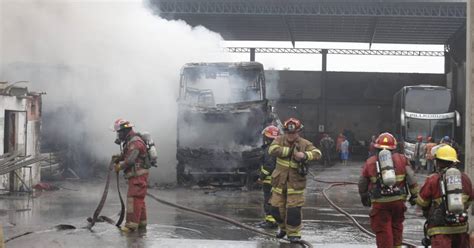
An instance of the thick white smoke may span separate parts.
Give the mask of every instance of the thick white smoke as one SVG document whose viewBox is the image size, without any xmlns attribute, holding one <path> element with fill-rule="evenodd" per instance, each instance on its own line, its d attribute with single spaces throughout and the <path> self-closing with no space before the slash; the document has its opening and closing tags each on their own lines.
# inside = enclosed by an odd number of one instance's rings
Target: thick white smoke
<svg viewBox="0 0 474 248">
<path fill-rule="evenodd" d="M 179 70 L 186 62 L 195 62 L 226 61 L 225 55 L 220 53 L 220 36 L 201 27 L 193 28 L 180 21 L 168 21 L 155 16 L 141 1 L 31 0 L 0 0 L 0 81 L 10 81 L 29 80 L 29 89 L 46 92 L 43 109 L 45 113 L 54 112 L 63 106 L 64 122 L 55 123 L 54 130 L 60 136 L 79 142 L 81 147 L 76 147 L 105 160 L 118 151 L 118 146 L 114 144 L 115 134 L 109 130 L 114 120 L 120 117 L 128 119 L 135 123 L 138 130 L 151 132 L 158 146 L 160 169 L 153 169 L 152 182 L 166 183 L 175 180 L 176 125 L 177 109 L 176 101 L 179 84 Z M 83 113 L 67 112 L 75 107 Z"/>
</svg>

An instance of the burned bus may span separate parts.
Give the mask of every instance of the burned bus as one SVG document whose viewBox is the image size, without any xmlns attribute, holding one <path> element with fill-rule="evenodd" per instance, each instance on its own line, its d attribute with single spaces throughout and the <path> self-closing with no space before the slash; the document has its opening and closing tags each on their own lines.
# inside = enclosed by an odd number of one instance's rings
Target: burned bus
<svg viewBox="0 0 474 248">
<path fill-rule="evenodd" d="M 421 135 L 425 142 L 427 137 L 432 137 L 435 142 L 439 142 L 444 136 L 454 137 L 455 131 L 461 124 L 460 114 L 455 110 L 453 97 L 451 89 L 439 86 L 425 85 L 418 85 L 414 86 L 406 86 L 394 95 L 393 101 L 394 127 L 395 134 L 401 143 L 405 155 L 410 161 L 414 160 L 415 147 L 417 136 Z"/>
<path fill-rule="evenodd" d="M 239 63 L 190 63 L 185 65 L 181 71 L 179 96 L 178 101 L 177 144 L 177 156 L 178 164 L 177 169 L 178 183 L 182 184 L 243 185 L 247 183 L 259 166 L 259 157 L 261 153 L 261 131 L 269 120 L 269 108 L 265 93 L 265 81 L 263 64 L 255 62 L 243 62 Z"/>
</svg>

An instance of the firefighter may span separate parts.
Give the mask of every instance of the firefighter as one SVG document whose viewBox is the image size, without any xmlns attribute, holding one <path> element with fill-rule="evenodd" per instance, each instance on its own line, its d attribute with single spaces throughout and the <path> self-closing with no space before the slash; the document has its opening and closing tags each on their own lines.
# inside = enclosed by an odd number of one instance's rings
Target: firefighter
<svg viewBox="0 0 474 248">
<path fill-rule="evenodd" d="M 269 147 L 275 138 L 281 134 L 279 130 L 275 125 L 271 125 L 267 127 L 262 131 L 264 142 L 262 146 L 263 154 L 261 163 L 259 181 L 263 184 L 262 186 L 264 198 L 264 202 L 263 206 L 265 214 L 265 218 L 263 222 L 259 224 L 260 227 L 265 228 L 274 228 L 279 227 L 271 213 L 271 206 L 269 202 L 271 195 L 271 191 L 272 187 L 271 182 L 271 175 L 275 168 L 276 164 L 276 158 L 272 156 L 268 153 Z"/>
<path fill-rule="evenodd" d="M 115 164 L 115 171 L 118 172 L 123 169 L 125 177 L 128 181 L 127 204 L 126 219 L 126 223 L 121 229 L 122 231 L 127 232 L 146 228 L 147 222 L 145 199 L 147 191 L 148 169 L 145 169 L 145 160 L 147 155 L 146 144 L 142 139 L 133 129 L 133 124 L 126 120 L 118 119 L 114 124 L 114 129 L 117 133 L 117 138 L 116 142 L 123 146 L 122 149 L 122 154 Z"/>
<path fill-rule="evenodd" d="M 459 161 L 455 149 L 448 145 L 445 145 L 436 150 L 435 157 L 435 165 L 438 171 L 427 178 L 416 200 L 417 205 L 421 206 L 425 217 L 427 218 L 425 236 L 429 236 L 430 241 L 433 248 L 439 247 L 446 248 L 454 247 L 459 248 L 466 248 L 470 247 L 469 242 L 467 214 L 467 210 L 474 196 L 472 189 L 472 184 L 468 176 L 457 168 Z"/>
<path fill-rule="evenodd" d="M 381 133 L 375 142 L 376 154 L 368 158 L 362 170 L 358 186 L 362 204 L 367 207 L 373 206 L 370 213 L 370 221 L 371 227 L 376 236 L 376 241 L 377 247 L 388 248 L 397 247 L 401 247 L 402 241 L 404 214 L 406 210 L 405 202 L 407 198 L 408 190 L 411 193 L 410 202 L 413 206 L 416 195 L 419 191 L 413 171 L 405 157 L 401 154 L 393 151 L 397 148 L 397 140 L 389 133 Z"/>
<path fill-rule="evenodd" d="M 321 152 L 309 141 L 299 136 L 299 132 L 304 128 L 300 121 L 294 118 L 290 118 L 284 122 L 284 135 L 277 137 L 272 143 L 269 148 L 269 154 L 276 157 L 276 167 L 272 174 L 272 195 L 270 201 L 272 214 L 277 222 L 280 229 L 275 237 L 283 239 L 286 235 L 291 242 L 299 242 L 301 238 L 302 218 L 302 207 L 305 201 L 304 192 L 306 185 L 307 162 L 321 158 Z"/>
</svg>

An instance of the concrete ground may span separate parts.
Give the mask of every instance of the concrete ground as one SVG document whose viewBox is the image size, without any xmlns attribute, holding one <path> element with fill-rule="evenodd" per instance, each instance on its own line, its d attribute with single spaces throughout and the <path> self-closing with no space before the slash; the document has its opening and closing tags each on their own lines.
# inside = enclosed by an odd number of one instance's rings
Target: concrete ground
<svg viewBox="0 0 474 248">
<path fill-rule="evenodd" d="M 146 232 L 123 235 L 114 226 L 104 223 L 97 223 L 92 232 L 82 228 L 87 225 L 86 218 L 93 214 L 103 190 L 104 182 L 68 181 L 59 183 L 64 189 L 57 191 L 36 193 L 32 196 L 0 196 L 0 220 L 3 225 L 6 239 L 28 231 L 35 232 L 6 243 L 7 247 L 182 247 L 288 247 L 288 244 L 279 244 L 262 236 L 221 221 L 165 206 L 147 197 L 148 220 L 149 224 Z M 347 219 L 329 205 L 322 195 L 322 189 L 329 185 L 309 180 L 306 195 L 306 205 L 303 209 L 304 221 L 303 238 L 317 247 L 374 247 L 374 239 L 361 232 Z M 223 215 L 253 226 L 262 220 L 262 193 L 258 191 L 242 191 L 238 189 L 187 189 L 178 188 L 162 190 L 150 188 L 149 192 L 165 200 L 191 207 Z M 361 206 L 356 186 L 350 185 L 334 188 L 329 191 L 330 198 L 341 207 L 350 213 L 367 228 L 370 229 L 368 215 L 369 209 Z M 326 168 L 316 166 L 311 169 L 319 179 L 331 181 L 357 181 L 362 163 L 353 162 L 345 167 L 339 164 Z M 408 210 L 406 214 L 404 237 L 410 242 L 419 244 L 423 234 L 422 228 L 424 221 L 416 208 L 407 204 Z M 121 206 L 113 183 L 102 214 L 116 219 Z M 69 224 L 78 228 L 74 230 L 57 231 L 50 229 L 59 224 Z"/>
</svg>

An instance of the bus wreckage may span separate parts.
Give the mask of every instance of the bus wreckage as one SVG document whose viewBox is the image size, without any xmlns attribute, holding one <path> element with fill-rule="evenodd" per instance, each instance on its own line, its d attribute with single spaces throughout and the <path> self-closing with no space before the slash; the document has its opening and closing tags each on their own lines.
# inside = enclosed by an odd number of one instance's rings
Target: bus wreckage
<svg viewBox="0 0 474 248">
<path fill-rule="evenodd" d="M 261 131 L 269 121 L 269 109 L 268 102 L 265 96 L 265 82 L 263 65 L 256 62 L 244 62 L 240 63 L 191 63 L 184 66 L 181 72 L 179 97 L 178 101 L 177 156 L 178 164 L 177 168 L 178 184 L 189 184 L 227 186 L 233 185 L 243 186 L 251 182 L 258 168 L 261 154 Z"/>
</svg>

